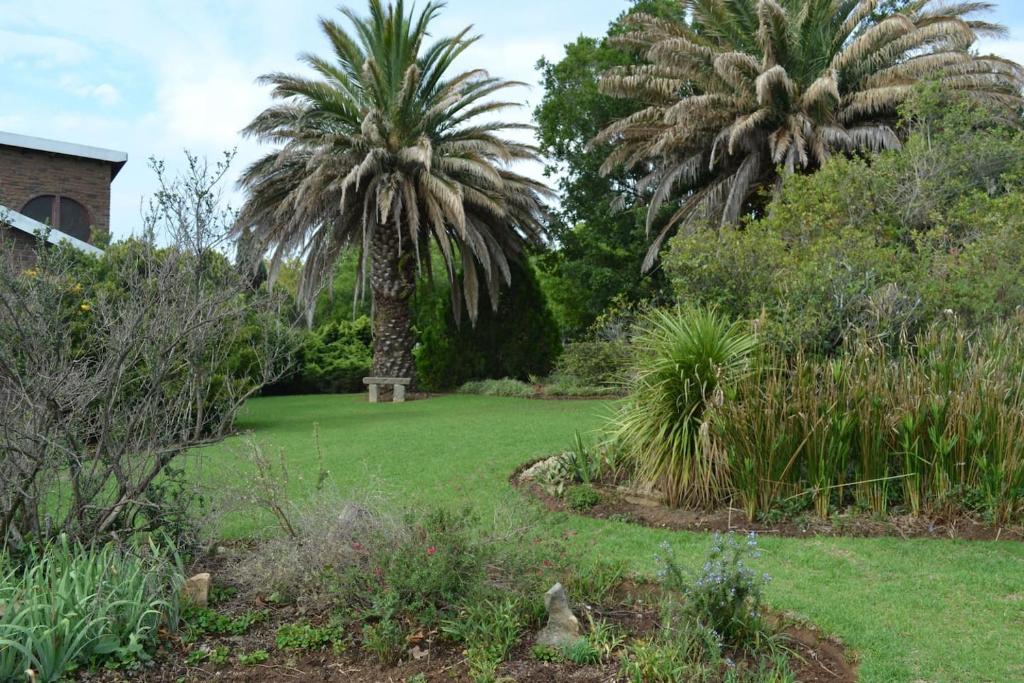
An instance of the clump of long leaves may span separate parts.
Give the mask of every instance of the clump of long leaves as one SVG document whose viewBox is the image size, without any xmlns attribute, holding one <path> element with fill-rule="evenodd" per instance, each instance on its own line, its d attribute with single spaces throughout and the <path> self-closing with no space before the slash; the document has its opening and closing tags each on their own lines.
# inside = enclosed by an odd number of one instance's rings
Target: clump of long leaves
<svg viewBox="0 0 1024 683">
<path fill-rule="evenodd" d="M 952 324 L 936 325 L 909 345 L 894 349 L 870 339 L 855 340 L 841 357 L 825 360 L 800 356 L 788 360 L 779 353 L 767 353 L 738 385 L 736 399 L 715 408 L 714 439 L 729 459 L 729 485 L 750 519 L 786 501 L 809 500 L 818 514 L 825 517 L 838 506 L 854 504 L 881 516 L 897 505 L 913 515 L 945 516 L 974 511 L 996 523 L 1018 521 L 1024 513 L 1024 322 L 1016 320 L 969 332 Z"/>
<path fill-rule="evenodd" d="M 34 680 L 43 683 L 62 680 L 66 673 L 85 664 L 112 660 L 124 664 L 146 658 L 148 648 L 154 645 L 160 625 L 176 626 L 179 606 L 178 597 L 182 576 L 180 562 L 173 551 L 153 543 L 134 552 L 123 551 L 111 545 L 93 549 L 80 547 L 64 538 L 18 563 L 6 554 L 0 555 L 0 681 Z"/>
<path fill-rule="evenodd" d="M 634 340 L 636 354 L 630 387 L 630 397 L 614 418 L 611 431 L 625 458 L 633 463 L 639 483 L 655 487 L 661 491 L 669 505 L 707 506 L 722 503 L 727 489 L 727 472 L 724 457 L 709 439 L 705 415 L 711 407 L 721 404 L 731 384 L 747 372 L 749 359 L 757 344 L 755 336 L 740 324 L 731 322 L 711 309 L 695 308 L 686 310 L 652 311 L 640 323 L 640 330 Z"/>
</svg>

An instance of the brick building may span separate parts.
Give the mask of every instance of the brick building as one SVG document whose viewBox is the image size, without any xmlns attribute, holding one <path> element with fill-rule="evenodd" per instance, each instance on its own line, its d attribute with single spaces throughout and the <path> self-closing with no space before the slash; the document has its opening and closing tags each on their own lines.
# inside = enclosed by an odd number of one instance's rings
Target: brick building
<svg viewBox="0 0 1024 683">
<path fill-rule="evenodd" d="M 110 185 L 128 159 L 124 153 L 99 148 L 8 133 L 0 132 L 0 216 L 8 228 L 4 237 L 12 240 L 19 260 L 30 260 L 37 241 L 34 234 L 46 226 L 51 227 L 49 242 L 67 242 L 86 251 L 93 251 L 90 242 L 100 232 L 108 232 L 110 228 Z"/>
</svg>

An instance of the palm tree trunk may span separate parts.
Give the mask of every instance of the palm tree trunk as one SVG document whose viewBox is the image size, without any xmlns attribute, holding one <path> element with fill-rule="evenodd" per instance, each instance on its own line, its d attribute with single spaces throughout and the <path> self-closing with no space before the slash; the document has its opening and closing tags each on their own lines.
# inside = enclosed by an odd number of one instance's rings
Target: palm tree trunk
<svg viewBox="0 0 1024 683">
<path fill-rule="evenodd" d="M 407 377 L 413 380 L 411 386 L 415 386 L 415 366 L 412 353 L 415 340 L 412 328 L 411 298 L 415 290 L 415 258 L 410 252 L 402 253 L 397 230 L 393 225 L 376 226 L 371 243 L 371 283 L 374 313 L 373 332 L 374 344 L 373 375 L 380 377 Z"/>
</svg>

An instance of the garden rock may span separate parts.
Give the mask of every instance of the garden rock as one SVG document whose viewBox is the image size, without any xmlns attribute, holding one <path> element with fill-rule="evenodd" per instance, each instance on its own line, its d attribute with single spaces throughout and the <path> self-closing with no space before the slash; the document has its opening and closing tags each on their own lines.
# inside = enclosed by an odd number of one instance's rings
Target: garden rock
<svg viewBox="0 0 1024 683">
<path fill-rule="evenodd" d="M 519 476 L 519 480 L 524 483 L 536 481 L 542 481 L 549 478 L 550 473 L 558 469 L 559 461 L 562 456 L 556 455 L 539 461 L 523 471 Z"/>
<path fill-rule="evenodd" d="M 208 606 L 211 577 L 210 573 L 200 573 L 188 579 L 184 584 L 181 591 L 182 599 L 186 602 L 198 607 L 204 608 Z"/>
<path fill-rule="evenodd" d="M 569 647 L 580 639 L 580 629 L 578 620 L 571 610 L 564 588 L 560 583 L 556 583 L 545 595 L 545 603 L 549 616 L 548 625 L 537 634 L 536 645 L 557 648 Z"/>
</svg>

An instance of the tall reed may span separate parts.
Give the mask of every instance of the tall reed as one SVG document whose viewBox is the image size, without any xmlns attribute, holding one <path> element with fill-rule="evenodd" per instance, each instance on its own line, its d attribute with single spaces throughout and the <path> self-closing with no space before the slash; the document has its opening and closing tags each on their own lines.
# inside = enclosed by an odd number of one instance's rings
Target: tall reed
<svg viewBox="0 0 1024 683">
<path fill-rule="evenodd" d="M 758 355 L 757 367 L 737 381 L 734 398 L 713 407 L 713 447 L 727 458 L 726 474 L 715 482 L 731 491 L 734 500 L 752 518 L 788 498 L 808 496 L 818 514 L 825 517 L 834 506 L 852 503 L 881 515 L 895 503 L 915 515 L 949 516 L 972 510 L 990 516 L 995 523 L 1019 521 L 1024 513 L 1024 322 L 1017 320 L 969 333 L 950 324 L 933 326 L 911 345 L 894 350 L 867 337 L 853 341 L 843 356 L 829 361 L 798 355 L 792 359 L 770 350 Z"/>
</svg>

